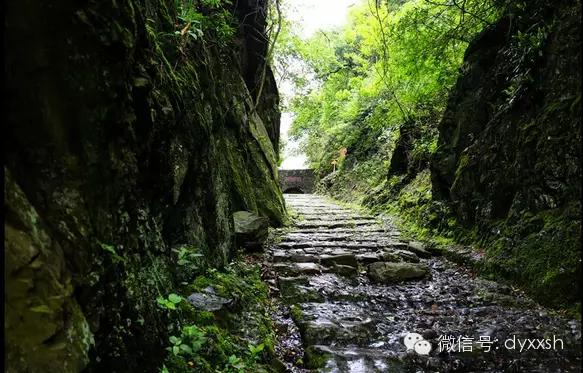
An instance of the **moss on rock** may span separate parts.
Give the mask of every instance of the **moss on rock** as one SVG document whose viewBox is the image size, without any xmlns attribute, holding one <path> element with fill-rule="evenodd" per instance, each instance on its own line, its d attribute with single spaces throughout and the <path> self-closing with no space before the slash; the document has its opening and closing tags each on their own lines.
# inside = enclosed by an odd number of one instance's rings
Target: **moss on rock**
<svg viewBox="0 0 583 373">
<path fill-rule="evenodd" d="M 271 78 L 270 67 L 264 65 L 267 40 L 265 18 L 246 16 L 250 13 L 265 14 L 266 0 L 219 6 L 158 0 L 149 2 L 90 1 L 80 4 L 69 2 L 13 2 L 7 5 L 6 25 L 7 69 L 7 89 L 15 93 L 9 99 L 6 164 L 13 184 L 21 190 L 29 205 L 13 205 L 14 214 L 35 211 L 42 224 L 43 239 L 35 238 L 36 224 L 7 223 L 7 244 L 12 248 L 11 266 L 25 266 L 32 257 L 46 264 L 28 274 L 29 280 L 13 282 L 14 308 L 8 308 L 7 321 L 27 307 L 35 308 L 18 328 L 25 330 L 37 329 L 39 352 L 25 358 L 19 340 L 8 339 L 9 363 L 17 369 L 22 360 L 43 364 L 63 364 L 73 371 L 143 371 L 155 366 L 165 357 L 159 345 L 167 340 L 168 315 L 156 305 L 156 297 L 169 294 L 185 277 L 174 249 L 185 246 L 196 248 L 210 267 L 224 267 L 236 253 L 232 212 L 245 209 L 267 216 L 273 226 L 283 223 L 285 210 L 277 178 L 277 158 L 274 146 L 279 124 L 278 94 L 274 84 L 266 84 L 259 99 L 255 91 L 264 67 Z M 41 353 L 43 343 L 51 344 L 62 328 L 71 330 L 70 355 L 61 352 Z M 180 33 L 188 23 L 182 8 L 189 4 L 202 16 L 201 37 Z M 19 294 L 34 284 L 34 275 L 46 271 L 60 281 L 48 281 L 43 293 L 30 299 Z M 92 334 L 96 342 L 93 349 L 87 341 Z M 62 313 L 61 322 L 48 322 Z M 38 255 L 27 250 L 37 247 Z"/>
</svg>

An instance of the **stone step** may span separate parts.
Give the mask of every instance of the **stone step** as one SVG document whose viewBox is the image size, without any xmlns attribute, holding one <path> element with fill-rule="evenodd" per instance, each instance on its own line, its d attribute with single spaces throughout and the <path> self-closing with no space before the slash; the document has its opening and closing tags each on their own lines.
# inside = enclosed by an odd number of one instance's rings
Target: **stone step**
<svg viewBox="0 0 583 373">
<path fill-rule="evenodd" d="M 368 226 L 350 227 L 351 228 L 344 227 L 331 227 L 315 228 L 311 227 L 299 228 L 297 227 L 289 233 L 299 233 L 303 234 L 320 233 L 336 234 L 343 233 L 357 234 L 362 233 L 383 233 L 388 235 L 392 235 L 399 236 L 398 232 L 388 230 L 383 228 L 378 225 L 372 225 Z"/>
<path fill-rule="evenodd" d="M 407 372 L 403 359 L 403 354 L 399 354 L 392 351 L 384 350 L 376 348 L 366 348 L 350 346 L 348 347 L 342 347 L 322 345 L 313 345 L 307 347 L 305 353 L 306 366 L 311 369 L 318 369 L 327 372 L 344 372 L 348 373 L 389 372 L 401 373 Z"/>
<path fill-rule="evenodd" d="M 340 221 L 363 220 L 374 221 L 378 220 L 374 217 L 361 215 L 339 215 L 335 216 L 330 214 L 307 214 L 302 216 L 302 221 L 320 221 L 318 220 L 326 221 L 330 221 L 332 217 L 334 221 Z"/>
<path fill-rule="evenodd" d="M 306 346 L 317 344 L 328 344 L 332 342 L 342 345 L 354 344 L 367 345 L 373 336 L 374 330 L 373 320 L 365 312 L 351 305 L 345 308 L 343 313 L 339 308 L 331 308 L 336 303 L 301 303 L 301 315 L 294 321 L 299 328 L 303 343 Z M 313 309 L 305 308 L 309 305 Z"/>
<path fill-rule="evenodd" d="M 324 241 L 322 240 L 331 241 L 351 241 L 360 238 L 363 240 L 359 235 L 346 233 L 340 234 L 319 233 L 313 232 L 315 233 L 289 233 L 284 235 L 283 238 L 286 241 L 300 241 L 309 240 Z"/>
<path fill-rule="evenodd" d="M 286 201 L 286 203 L 292 206 L 297 208 L 316 209 L 320 208 L 321 209 L 327 208 L 332 209 L 344 209 L 342 208 L 337 205 L 320 201 Z"/>
<path fill-rule="evenodd" d="M 304 263 L 314 262 L 317 263 L 319 262 L 319 256 L 316 254 L 309 254 L 302 250 L 277 250 L 272 253 L 271 261 L 275 263 L 289 262 Z"/>
<path fill-rule="evenodd" d="M 271 251 L 271 261 L 275 263 L 288 262 L 310 262 L 319 263 L 323 257 L 330 257 L 350 255 L 354 256 L 359 263 L 364 264 L 368 264 L 381 261 L 398 262 L 402 261 L 416 263 L 420 261 L 419 257 L 413 252 L 399 248 L 401 246 L 395 246 L 391 247 L 387 246 L 372 250 L 364 248 L 364 249 L 340 247 L 335 246 L 333 247 L 310 247 L 287 249 L 278 248 Z"/>
<path fill-rule="evenodd" d="M 306 275 L 322 273 L 323 267 L 317 263 L 311 262 L 295 262 L 283 263 L 275 263 L 271 268 L 280 275 L 289 276 Z"/>
<path fill-rule="evenodd" d="M 313 206 L 291 205 L 286 205 L 293 210 L 299 213 L 314 214 L 319 214 L 328 213 L 341 215 L 342 214 L 354 214 L 358 213 L 357 211 L 331 206 Z"/>
<path fill-rule="evenodd" d="M 281 249 L 289 249 L 312 248 L 316 247 L 327 248 L 331 247 L 345 249 L 369 250 L 373 251 L 377 249 L 387 248 L 404 249 L 408 249 L 408 245 L 405 243 L 397 241 L 387 241 L 383 242 L 373 241 L 286 241 L 278 243 L 277 246 Z"/>
<path fill-rule="evenodd" d="M 301 221 L 296 224 L 296 227 L 301 228 L 324 228 L 328 229 L 335 228 L 353 228 L 363 226 L 368 226 L 376 229 L 377 225 L 368 220 L 348 220 L 346 221 L 321 221 L 315 222 L 305 221 Z"/>
<path fill-rule="evenodd" d="M 281 299 L 286 303 L 292 305 L 297 305 L 303 303 L 322 303 L 328 301 L 363 301 L 367 299 L 366 295 L 356 289 L 354 285 L 358 283 L 354 279 L 340 274 L 328 272 L 320 275 L 307 276 L 307 275 L 284 277 L 279 277 L 277 284 L 280 292 Z M 329 284 L 335 285 L 330 288 Z"/>
</svg>

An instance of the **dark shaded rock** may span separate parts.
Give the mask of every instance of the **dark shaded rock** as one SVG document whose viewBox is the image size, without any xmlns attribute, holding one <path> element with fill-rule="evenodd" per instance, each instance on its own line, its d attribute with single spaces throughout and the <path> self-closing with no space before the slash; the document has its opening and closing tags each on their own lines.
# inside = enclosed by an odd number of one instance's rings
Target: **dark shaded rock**
<svg viewBox="0 0 583 373">
<path fill-rule="evenodd" d="M 123 2 L 12 2 L 6 6 L 5 51 L 5 82 L 7 91 L 13 92 L 6 101 L 5 166 L 37 215 L 43 229 L 7 219 L 6 229 L 18 257 L 27 258 L 34 247 L 37 251 L 33 266 L 19 274 L 34 281 L 18 281 L 7 294 L 7 331 L 14 327 L 32 338 L 7 339 L 6 359 L 12 371 L 104 372 L 141 371 L 160 366 L 166 354 L 160 343 L 168 338 L 166 312 L 153 303 L 160 291 L 172 289 L 193 274 L 176 271 L 176 259 L 170 248 L 180 245 L 195 247 L 210 267 L 224 266 L 232 258 L 235 238 L 231 213 L 238 210 L 255 211 L 277 226 L 284 221 L 285 209 L 277 179 L 278 97 L 270 67 L 265 67 L 267 44 L 264 0 L 241 2 L 224 7 L 230 26 L 238 31 L 221 46 L 211 31 L 198 40 L 160 37 L 185 26 L 177 23 L 180 1 Z M 90 337 L 94 336 L 96 352 L 86 368 Z M 256 88 L 265 69 L 266 79 L 261 97 L 257 98 Z M 25 297 L 11 298 L 30 285 L 34 289 Z M 39 249 L 34 235 L 43 231 L 43 249 Z M 6 274 L 14 272 L 23 263 L 11 262 Z M 205 7 L 205 17 L 214 18 L 212 7 Z M 32 307 L 35 317 L 21 311 Z"/>
<path fill-rule="evenodd" d="M 192 293 L 187 299 L 193 306 L 199 309 L 206 311 L 217 311 L 223 308 L 223 307 L 232 303 L 232 299 L 228 299 L 211 293 Z"/>
<path fill-rule="evenodd" d="M 289 371 L 288 370 L 284 362 L 281 360 L 277 358 L 273 358 L 270 363 L 270 367 L 274 372 L 279 373 L 286 373 Z"/>
<path fill-rule="evenodd" d="M 384 260 L 384 257 L 379 253 L 365 253 L 363 254 L 358 254 L 356 255 L 357 261 L 363 264 L 368 264 Z"/>
<path fill-rule="evenodd" d="M 417 256 L 418 256 L 422 258 L 427 258 L 431 257 L 431 253 L 425 249 L 425 245 L 423 243 L 416 241 L 411 241 L 408 243 L 407 250 L 414 252 Z"/>
<path fill-rule="evenodd" d="M 339 323 L 333 321 L 325 318 L 317 318 L 313 320 L 299 322 L 299 327 L 302 334 L 302 339 L 307 346 L 332 342 L 349 343 L 363 343 L 367 341 L 372 333 L 373 324 L 370 319 L 364 320 L 358 320 L 346 321 Z"/>
<path fill-rule="evenodd" d="M 57 240 L 53 239 L 45 227 L 44 221 L 12 178 L 10 172 L 5 169 L 5 196 L 4 205 L 6 210 L 4 252 L 5 264 L 5 334 L 7 371 L 44 371 L 48 369 L 61 372 L 80 372 L 89 361 L 88 350 L 94 343 L 94 337 L 87 320 L 73 294 L 74 289 L 71 274 L 68 270 L 63 251 Z"/>
<path fill-rule="evenodd" d="M 233 216 L 236 238 L 238 244 L 248 249 L 255 250 L 261 249 L 267 238 L 268 232 L 268 219 L 247 211 L 238 211 L 233 214 Z"/>
<path fill-rule="evenodd" d="M 437 338 L 438 337 L 438 333 L 435 330 L 431 329 L 426 329 L 421 333 L 422 337 L 426 340 L 433 340 Z"/>
<path fill-rule="evenodd" d="M 373 280 L 378 282 L 389 283 L 401 282 L 402 281 L 414 279 L 419 279 L 424 277 L 428 274 L 429 270 L 426 265 L 412 263 L 398 262 L 377 262 L 369 265 L 368 268 L 367 275 Z"/>
<path fill-rule="evenodd" d="M 279 276 L 277 280 L 279 287 L 283 290 L 287 288 L 287 287 L 299 285 L 308 285 L 309 283 L 309 278 L 304 276 L 293 277 L 289 277 Z"/>
<path fill-rule="evenodd" d="M 381 260 L 376 261 L 382 261 L 397 262 L 404 261 L 408 262 L 417 263 L 420 261 L 419 257 L 413 252 L 410 251 L 397 249 L 397 250 L 384 251 L 381 256 Z"/>
<path fill-rule="evenodd" d="M 396 250 L 395 252 L 398 256 L 402 258 L 403 261 L 416 263 L 420 262 L 420 260 L 418 256 L 413 252 L 405 250 Z"/>
<path fill-rule="evenodd" d="M 582 139 L 581 106 L 581 2 L 531 0 L 525 7 L 510 6 L 504 16 L 488 27 L 472 41 L 465 52 L 463 71 L 452 90 L 440 123 L 437 149 L 431 163 L 432 196 L 451 205 L 458 218 L 466 224 L 473 224 L 494 234 L 495 258 L 487 264 L 490 271 L 518 282 L 545 303 L 557 305 L 579 302 L 582 292 L 580 251 L 581 223 L 581 143 Z M 538 41 L 534 43 L 520 43 L 523 38 Z M 561 236 L 561 245 L 555 242 Z"/>
<path fill-rule="evenodd" d="M 274 252 L 272 256 L 272 260 L 274 263 L 289 262 L 319 262 L 319 258 L 314 254 L 309 254 L 304 251 L 306 250 L 298 249 L 296 250 L 279 250 Z"/>
<path fill-rule="evenodd" d="M 273 269 L 280 273 L 288 276 L 292 276 L 304 274 L 318 274 L 322 272 L 322 268 L 319 264 L 311 262 L 305 263 L 278 263 L 273 265 Z"/>
<path fill-rule="evenodd" d="M 281 296 L 286 303 L 293 304 L 308 302 L 320 302 L 324 300 L 323 296 L 316 290 L 310 287 L 309 286 L 309 279 L 304 276 L 297 277 L 278 277 L 278 284 Z"/>
<path fill-rule="evenodd" d="M 355 372 L 370 372 L 382 371 L 399 373 L 406 372 L 406 366 L 395 354 L 388 351 L 379 350 L 360 347 L 342 347 L 319 345 L 313 345 L 306 348 L 305 354 L 307 367 L 313 369 L 320 369 L 325 368 L 324 371 L 340 372 L 345 370 L 349 367 L 353 368 Z"/>
<path fill-rule="evenodd" d="M 354 277 L 358 275 L 358 271 L 357 267 L 346 265 L 336 264 L 331 267 L 330 267 L 329 271 L 335 274 L 346 277 Z"/>
<path fill-rule="evenodd" d="M 320 256 L 320 263 L 325 266 L 342 265 L 346 266 L 357 267 L 358 263 L 356 258 L 354 254 L 344 253 L 337 255 L 324 255 Z"/>
</svg>

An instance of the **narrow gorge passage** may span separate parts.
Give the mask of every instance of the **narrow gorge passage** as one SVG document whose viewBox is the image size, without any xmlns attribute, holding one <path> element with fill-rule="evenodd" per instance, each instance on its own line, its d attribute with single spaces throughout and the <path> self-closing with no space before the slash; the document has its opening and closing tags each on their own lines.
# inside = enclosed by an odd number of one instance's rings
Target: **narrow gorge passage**
<svg viewBox="0 0 583 373">
<path fill-rule="evenodd" d="M 562 318 L 539 306 L 516 289 L 477 277 L 469 271 L 427 251 L 421 244 L 404 240 L 390 223 L 339 205 L 323 197 L 309 194 L 289 194 L 285 196 L 287 207 L 299 216 L 292 228 L 279 229 L 268 251 L 268 280 L 274 287 L 279 308 L 276 322 L 280 335 L 276 351 L 292 372 L 310 369 L 334 372 L 482 371 L 539 372 L 580 372 L 579 322 Z M 429 356 L 408 351 L 402 340 L 407 333 L 417 333 L 433 345 Z M 466 337 L 449 352 L 439 352 L 440 339 Z M 551 338 L 551 349 L 545 349 L 538 343 L 525 343 L 521 353 L 519 342 L 528 339 Z"/>
</svg>

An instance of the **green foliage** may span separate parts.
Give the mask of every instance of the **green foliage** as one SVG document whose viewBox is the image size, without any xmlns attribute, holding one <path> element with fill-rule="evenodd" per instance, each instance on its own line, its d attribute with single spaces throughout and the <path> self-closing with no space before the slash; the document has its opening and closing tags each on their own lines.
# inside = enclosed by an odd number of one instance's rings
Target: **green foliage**
<svg viewBox="0 0 583 373">
<path fill-rule="evenodd" d="M 199 258 L 204 255 L 195 251 L 197 250 L 186 246 L 182 246 L 177 250 L 177 263 L 181 266 L 191 266 L 198 267 L 200 262 Z"/>
<path fill-rule="evenodd" d="M 203 0 L 199 1 L 193 0 L 176 0 L 175 4 L 177 11 L 177 18 L 183 26 L 180 30 L 175 30 L 175 35 L 182 37 L 188 36 L 194 40 L 202 39 L 205 35 L 205 33 L 209 33 L 214 36 L 219 44 L 225 44 L 234 34 L 233 20 L 231 15 L 225 6 L 230 4 L 230 1 L 214 0 Z"/>
<path fill-rule="evenodd" d="M 180 303 L 183 299 L 182 297 L 176 294 L 172 293 L 170 294 L 169 294 L 167 298 L 162 297 L 158 297 L 156 301 L 159 306 L 166 309 L 172 310 L 176 310 L 176 305 Z"/>
<path fill-rule="evenodd" d="M 491 237 L 492 242 L 484 271 L 497 276 L 510 277 L 526 288 L 542 302 L 556 306 L 563 307 L 575 304 L 580 300 L 581 286 L 577 280 L 581 275 L 580 246 L 579 238 L 581 233 L 580 218 L 580 203 L 572 203 L 561 209 L 554 209 L 544 210 L 537 213 L 528 213 L 524 216 L 519 217 L 510 217 L 507 221 L 499 222 L 490 230 L 497 233 Z M 561 293 L 561 298 L 555 295 Z M 561 250 L 556 249 L 561 246 Z"/>
<path fill-rule="evenodd" d="M 185 292 L 199 292 L 211 287 L 221 296 L 233 299 L 233 305 L 227 310 L 221 310 L 214 313 L 197 309 L 187 302 L 180 302 L 175 304 L 177 310 L 175 324 L 168 326 L 174 331 L 169 338 L 168 356 L 161 370 L 171 372 L 204 372 L 241 373 L 253 370 L 262 371 L 267 358 L 273 354 L 275 333 L 266 310 L 269 304 L 266 285 L 261 279 L 258 266 L 246 264 L 242 260 L 231 264 L 223 270 L 209 268 L 203 274 L 196 277 L 193 282 L 185 287 Z M 170 294 L 164 303 L 175 301 L 183 298 Z"/>
<path fill-rule="evenodd" d="M 496 116 L 520 103 L 530 105 L 545 97 L 542 118 L 525 121 L 527 144 L 568 143 L 561 138 L 565 132 L 576 138 L 576 132 L 558 130 L 559 126 L 541 125 L 548 130 L 544 135 L 536 130 L 537 123 L 550 120 L 559 121 L 562 113 L 572 112 L 579 107 L 580 95 L 564 95 L 562 99 L 548 102 L 553 95 L 542 83 L 539 66 L 550 50 L 561 21 L 550 22 L 544 11 L 529 12 L 539 6 L 525 1 L 480 0 L 406 0 L 384 2 L 362 1 L 352 8 L 347 25 L 341 29 L 319 31 L 307 40 L 300 39 L 288 23 L 280 43 L 278 61 L 283 66 L 301 63 L 304 68 L 291 73 L 298 92 L 288 107 L 295 115 L 290 134 L 295 140 L 299 140 L 311 166 L 320 177 L 319 191 L 344 201 L 363 203 L 379 212 L 388 212 L 399 216 L 398 226 L 405 236 L 441 245 L 466 244 L 484 248 L 486 262 L 482 269 L 485 273 L 517 282 L 540 300 L 559 307 L 574 303 L 581 289 L 573 284 L 582 271 L 579 256 L 580 218 L 573 213 L 580 207 L 554 208 L 525 216 L 523 210 L 516 210 L 513 216 L 496 221 L 479 222 L 480 226 L 466 226 L 457 218 L 461 205 L 473 199 L 472 195 L 457 200 L 454 206 L 433 198 L 429 164 L 437 149 L 437 124 L 441 119 L 450 89 L 466 68 L 462 63 L 465 50 L 478 33 L 505 13 L 512 15 L 510 42 L 502 44 L 497 58 L 505 58 L 501 68 L 509 67 L 508 73 L 497 71 L 496 79 L 504 78 L 505 94 L 491 106 Z M 544 162 L 555 158 L 545 153 L 545 145 L 532 146 L 537 164 L 534 168 L 540 176 L 547 167 L 554 176 L 555 170 L 576 169 L 575 164 L 567 167 L 566 159 L 556 163 Z M 454 185 L 469 185 L 464 178 L 474 164 L 464 152 L 457 162 Z M 578 183 L 562 182 L 560 188 L 572 188 L 575 196 Z M 339 158 L 339 150 L 346 148 L 346 155 Z M 558 292 L 565 295 L 562 300 L 553 296 Z M 553 85 L 564 87 L 565 83 Z"/>
<path fill-rule="evenodd" d="M 506 104 L 506 108 L 511 107 L 517 100 L 520 96 L 524 94 L 529 87 L 534 82 L 535 78 L 531 73 L 539 59 L 543 56 L 542 52 L 542 48 L 547 38 L 550 26 L 539 24 L 523 32 L 519 30 L 513 35 L 511 47 L 504 51 L 505 56 L 515 68 L 509 81 L 509 85 L 504 91 L 507 97 Z"/>
<path fill-rule="evenodd" d="M 106 243 L 99 242 L 100 247 L 106 252 L 109 253 L 114 263 L 121 263 L 125 262 L 125 258 L 124 258 L 118 254 L 113 245 L 105 244 Z"/>
<path fill-rule="evenodd" d="M 348 148 L 346 163 L 353 164 L 349 158 L 361 155 L 358 151 L 364 136 L 385 131 L 396 133 L 404 123 L 414 122 L 422 140 L 414 146 L 413 157 L 420 161 L 426 160 L 436 149 L 436 124 L 444 107 L 448 91 L 456 80 L 465 48 L 471 38 L 499 15 L 502 9 L 491 1 L 465 0 L 463 10 L 448 1 L 432 1 L 413 0 L 404 2 L 389 2 L 387 6 L 376 6 L 374 2 L 362 1 L 351 10 L 348 23 L 343 29 L 318 32 L 308 40 L 301 40 L 288 23 L 278 49 L 280 65 L 290 65 L 294 61 L 301 61 L 317 82 L 310 82 L 299 76 L 294 77 L 298 93 L 292 100 L 291 108 L 296 114 L 290 133 L 292 137 L 301 141 L 311 166 L 322 176 L 333 171 L 332 162 L 337 158 L 339 149 Z"/>
<path fill-rule="evenodd" d="M 175 356 L 180 355 L 189 358 L 198 358 L 198 352 L 206 341 L 205 332 L 200 328 L 195 325 L 192 325 L 182 328 L 180 337 L 170 336 L 169 340 L 172 345 L 166 349 Z"/>
</svg>

